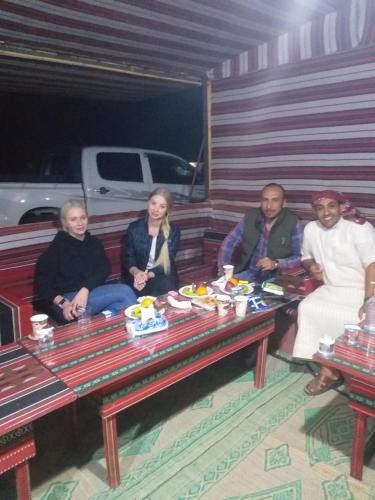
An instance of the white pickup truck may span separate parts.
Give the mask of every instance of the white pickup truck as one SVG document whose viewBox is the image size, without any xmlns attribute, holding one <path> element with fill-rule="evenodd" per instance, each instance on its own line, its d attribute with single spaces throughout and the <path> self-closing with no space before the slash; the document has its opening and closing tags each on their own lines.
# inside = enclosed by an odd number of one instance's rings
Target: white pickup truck
<svg viewBox="0 0 375 500">
<path fill-rule="evenodd" d="M 201 201 L 205 199 L 205 188 L 202 173 L 195 172 L 193 167 L 186 160 L 171 154 L 159 151 L 131 148 L 90 146 L 78 149 L 68 149 L 48 154 L 42 162 L 38 173 L 34 169 L 28 174 L 23 171 L 22 175 L 5 171 L 0 172 L 0 226 L 5 226 L 56 219 L 61 206 L 69 199 L 79 199 L 84 202 L 90 215 L 95 215 L 144 209 L 148 195 L 156 186 L 165 186 L 170 189 L 177 204 L 192 201 Z"/>
</svg>

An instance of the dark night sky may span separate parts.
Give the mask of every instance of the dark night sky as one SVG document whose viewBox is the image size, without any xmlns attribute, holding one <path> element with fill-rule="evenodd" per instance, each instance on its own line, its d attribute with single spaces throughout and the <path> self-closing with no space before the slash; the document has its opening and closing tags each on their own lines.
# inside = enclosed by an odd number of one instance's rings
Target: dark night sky
<svg viewBox="0 0 375 500">
<path fill-rule="evenodd" d="M 169 95 L 135 104 L 128 104 L 110 101 L 87 100 L 46 96 L 35 96 L 11 94 L 0 94 L 0 111 L 2 126 L 0 153 L 0 165 L 3 172 L 25 161 L 37 161 L 43 151 L 53 148 L 57 145 L 113 145 L 151 148 L 167 151 L 181 156 L 192 162 L 197 158 L 202 138 L 202 109 L 201 88 L 195 88 L 190 90 Z"/>
</svg>

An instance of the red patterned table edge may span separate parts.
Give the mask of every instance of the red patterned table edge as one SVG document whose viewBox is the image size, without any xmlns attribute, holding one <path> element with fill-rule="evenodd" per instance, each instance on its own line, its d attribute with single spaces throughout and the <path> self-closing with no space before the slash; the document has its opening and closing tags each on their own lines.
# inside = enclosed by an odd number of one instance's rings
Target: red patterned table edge
<svg viewBox="0 0 375 500">
<path fill-rule="evenodd" d="M 355 422 L 353 436 L 353 444 L 351 464 L 351 475 L 357 479 L 362 480 L 366 426 L 367 417 L 375 418 L 375 358 L 374 354 L 375 336 L 362 331 L 357 345 L 348 345 L 344 336 L 339 337 L 335 343 L 334 355 L 329 357 L 322 356 L 317 352 L 313 357 L 314 360 L 322 364 L 336 369 L 347 375 L 349 381 L 350 397 L 349 406 L 355 413 Z"/>
</svg>

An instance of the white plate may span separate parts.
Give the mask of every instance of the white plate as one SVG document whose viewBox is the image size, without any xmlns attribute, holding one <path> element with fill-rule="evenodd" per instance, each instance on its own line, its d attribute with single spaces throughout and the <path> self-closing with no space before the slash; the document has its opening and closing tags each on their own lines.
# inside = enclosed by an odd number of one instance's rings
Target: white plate
<svg viewBox="0 0 375 500">
<path fill-rule="evenodd" d="M 143 301 L 141 300 L 148 299 L 152 299 L 150 300 L 155 301 L 157 297 L 151 296 L 140 296 L 142 297 L 138 297 L 137 302 L 141 303 Z"/>
<path fill-rule="evenodd" d="M 207 294 L 203 295 L 199 295 L 193 292 L 192 291 L 192 286 L 190 285 L 186 285 L 188 286 L 181 287 L 179 290 L 179 294 L 180 294 L 185 297 L 192 299 L 193 298 L 203 298 L 207 297 L 213 293 L 213 289 L 209 287 L 207 287 Z"/>
<path fill-rule="evenodd" d="M 139 304 L 135 304 L 126 308 L 124 312 L 125 316 L 131 319 L 137 319 L 141 317 L 141 305 Z M 164 314 L 165 310 L 166 309 L 162 308 L 158 310 L 155 311 L 161 313 L 159 314 Z"/>
<path fill-rule="evenodd" d="M 217 296 L 214 294 L 210 296 L 208 296 L 208 295 L 202 298 L 201 296 L 193 298 L 191 302 L 192 302 L 192 304 L 202 308 L 209 311 L 214 311 L 216 308 L 216 299 L 212 302 L 208 302 L 206 300 L 210 301 L 211 297 L 214 298 Z M 207 298 L 210 297 L 210 299 Z"/>
<path fill-rule="evenodd" d="M 216 280 L 218 281 L 212 282 L 212 285 L 217 286 L 220 290 L 222 293 L 229 294 L 231 293 L 231 290 L 225 290 L 226 280 L 222 281 Z M 240 284 L 236 287 L 240 287 L 244 290 L 241 293 L 244 295 L 249 295 L 253 293 L 254 289 L 252 285 L 250 284 Z"/>
</svg>

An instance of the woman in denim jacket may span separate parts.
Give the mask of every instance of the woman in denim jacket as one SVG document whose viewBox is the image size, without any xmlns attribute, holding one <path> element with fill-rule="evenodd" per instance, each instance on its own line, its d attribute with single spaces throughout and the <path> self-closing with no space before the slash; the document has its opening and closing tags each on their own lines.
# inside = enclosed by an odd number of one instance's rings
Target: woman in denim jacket
<svg viewBox="0 0 375 500">
<path fill-rule="evenodd" d="M 156 296 L 178 289 L 179 285 L 175 259 L 179 247 L 180 237 L 180 229 L 175 223 L 168 221 L 173 202 L 171 194 L 166 188 L 159 187 L 155 189 L 148 197 L 147 216 L 130 224 L 124 242 L 125 268 L 128 272 L 133 287 L 138 295 L 152 295 Z"/>
</svg>

